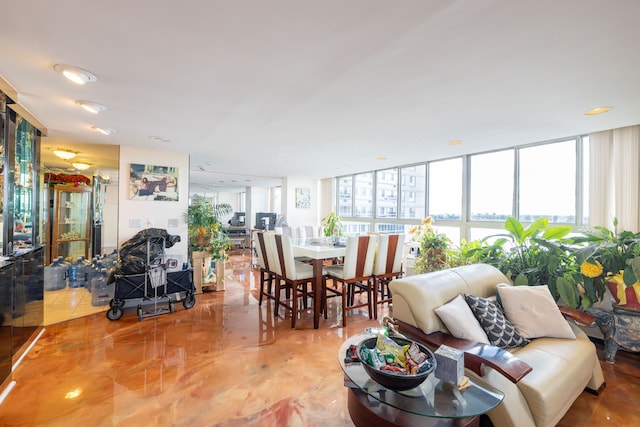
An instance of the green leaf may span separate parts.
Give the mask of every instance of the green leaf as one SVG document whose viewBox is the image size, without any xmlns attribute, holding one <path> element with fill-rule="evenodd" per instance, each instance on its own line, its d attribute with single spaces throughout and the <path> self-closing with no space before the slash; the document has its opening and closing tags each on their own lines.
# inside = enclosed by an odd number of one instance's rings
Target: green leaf
<svg viewBox="0 0 640 427">
<path fill-rule="evenodd" d="M 519 245 L 524 241 L 524 229 L 522 225 L 516 218 L 512 217 L 507 217 L 504 227 L 514 238 Z"/>
<path fill-rule="evenodd" d="M 573 308 L 578 308 L 579 304 L 579 293 L 577 290 L 576 286 L 563 277 L 557 278 L 556 284 L 558 292 L 563 301 L 568 305 Z"/>
<path fill-rule="evenodd" d="M 634 284 L 638 281 L 635 274 L 633 270 L 633 268 L 625 268 L 623 272 L 623 276 L 624 282 L 626 286 L 630 286 Z"/>
<path fill-rule="evenodd" d="M 569 234 L 572 230 L 572 227 L 567 225 L 559 225 L 561 226 L 556 226 L 548 228 L 544 233 L 542 237 L 546 239 L 553 240 L 557 240 L 562 238 Z"/>
<path fill-rule="evenodd" d="M 529 285 L 529 282 L 527 277 L 524 273 L 520 273 L 516 278 L 514 282 L 514 285 L 519 286 L 524 286 Z"/>
<path fill-rule="evenodd" d="M 547 228 L 549 222 L 548 218 L 542 218 L 537 219 L 528 226 L 524 231 L 524 238 L 533 236 L 537 236 L 541 231 Z"/>
</svg>

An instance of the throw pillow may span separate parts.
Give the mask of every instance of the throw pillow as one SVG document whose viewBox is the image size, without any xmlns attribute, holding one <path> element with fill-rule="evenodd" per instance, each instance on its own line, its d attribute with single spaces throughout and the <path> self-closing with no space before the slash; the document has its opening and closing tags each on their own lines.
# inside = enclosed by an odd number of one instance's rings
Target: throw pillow
<svg viewBox="0 0 640 427">
<path fill-rule="evenodd" d="M 489 343 L 487 336 L 463 297 L 459 295 L 447 303 L 435 309 L 435 311 L 452 335 L 457 338 L 484 343 Z"/>
<path fill-rule="evenodd" d="M 575 334 L 561 313 L 546 284 L 537 286 L 501 286 L 497 288 L 505 315 L 523 337 L 528 338 L 548 337 L 559 338 L 576 339 Z"/>
<path fill-rule="evenodd" d="M 523 346 L 529 343 L 529 340 L 521 336 L 515 328 L 498 308 L 486 298 L 465 294 L 465 299 L 471 310 L 485 332 L 491 344 L 503 348 L 510 348 Z"/>
</svg>

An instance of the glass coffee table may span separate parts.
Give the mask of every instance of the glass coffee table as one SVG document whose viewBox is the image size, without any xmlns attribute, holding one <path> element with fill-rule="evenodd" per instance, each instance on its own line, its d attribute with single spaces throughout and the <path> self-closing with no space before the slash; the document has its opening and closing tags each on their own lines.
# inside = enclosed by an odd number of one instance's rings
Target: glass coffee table
<svg viewBox="0 0 640 427">
<path fill-rule="evenodd" d="M 357 345 L 366 338 L 376 336 L 371 334 L 358 334 L 347 339 L 339 349 L 338 358 L 345 375 L 345 385 L 348 389 L 348 406 L 350 415 L 355 425 L 359 426 L 479 426 L 479 417 L 498 405 L 504 397 L 503 393 L 495 389 L 481 386 L 471 381 L 471 386 L 462 391 L 436 378 L 434 372 L 418 387 L 404 391 L 395 391 L 388 389 L 371 379 L 359 362 L 345 363 L 346 352 L 350 345 Z"/>
</svg>

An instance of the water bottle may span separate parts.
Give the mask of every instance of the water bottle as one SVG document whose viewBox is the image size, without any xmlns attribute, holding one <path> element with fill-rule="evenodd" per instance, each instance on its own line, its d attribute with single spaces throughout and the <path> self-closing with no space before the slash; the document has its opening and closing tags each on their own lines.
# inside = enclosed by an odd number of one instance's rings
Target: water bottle
<svg viewBox="0 0 640 427">
<path fill-rule="evenodd" d="M 77 260 L 75 264 L 76 270 L 76 278 L 78 286 L 76 287 L 83 287 L 87 288 L 91 285 L 88 282 L 88 274 L 89 264 L 86 260 L 84 256 L 80 256 Z"/>
<path fill-rule="evenodd" d="M 57 259 L 52 263 L 44 268 L 44 289 L 48 291 L 58 290 L 66 288 L 66 276 L 65 271 L 63 266 L 61 266 Z"/>
<path fill-rule="evenodd" d="M 109 302 L 114 296 L 114 285 L 107 285 L 107 281 L 108 277 L 106 268 L 102 268 L 96 276 L 92 280 L 92 295 L 91 304 L 94 306 L 100 306 L 109 304 Z"/>
<path fill-rule="evenodd" d="M 78 283 L 78 268 L 77 264 L 73 263 L 69 268 L 69 271 L 68 284 L 70 288 L 77 288 L 81 286 Z"/>
<path fill-rule="evenodd" d="M 61 267 L 64 272 L 65 282 L 67 282 L 68 282 L 70 263 L 64 260 L 65 259 L 61 256 L 57 256 L 59 257 L 57 259 Z M 65 284 L 66 287 L 66 283 Z"/>
</svg>

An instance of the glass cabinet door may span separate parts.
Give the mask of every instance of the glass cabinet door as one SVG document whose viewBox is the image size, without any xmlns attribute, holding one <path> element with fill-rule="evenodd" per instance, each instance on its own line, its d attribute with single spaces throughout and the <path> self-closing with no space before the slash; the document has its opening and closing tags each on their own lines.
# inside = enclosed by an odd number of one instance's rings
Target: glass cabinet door
<svg viewBox="0 0 640 427">
<path fill-rule="evenodd" d="M 90 235 L 90 224 L 91 188 L 85 187 L 75 187 L 57 184 L 54 188 L 55 192 L 54 201 L 54 215 L 51 252 L 52 260 L 60 256 L 72 263 L 80 256 L 89 257 Z"/>
<path fill-rule="evenodd" d="M 33 248 L 33 243 L 32 239 L 34 223 L 33 218 L 34 178 L 34 162 L 35 128 L 26 120 L 18 115 L 16 122 L 14 189 L 13 245 L 13 249 L 18 252 L 23 250 Z"/>
</svg>

